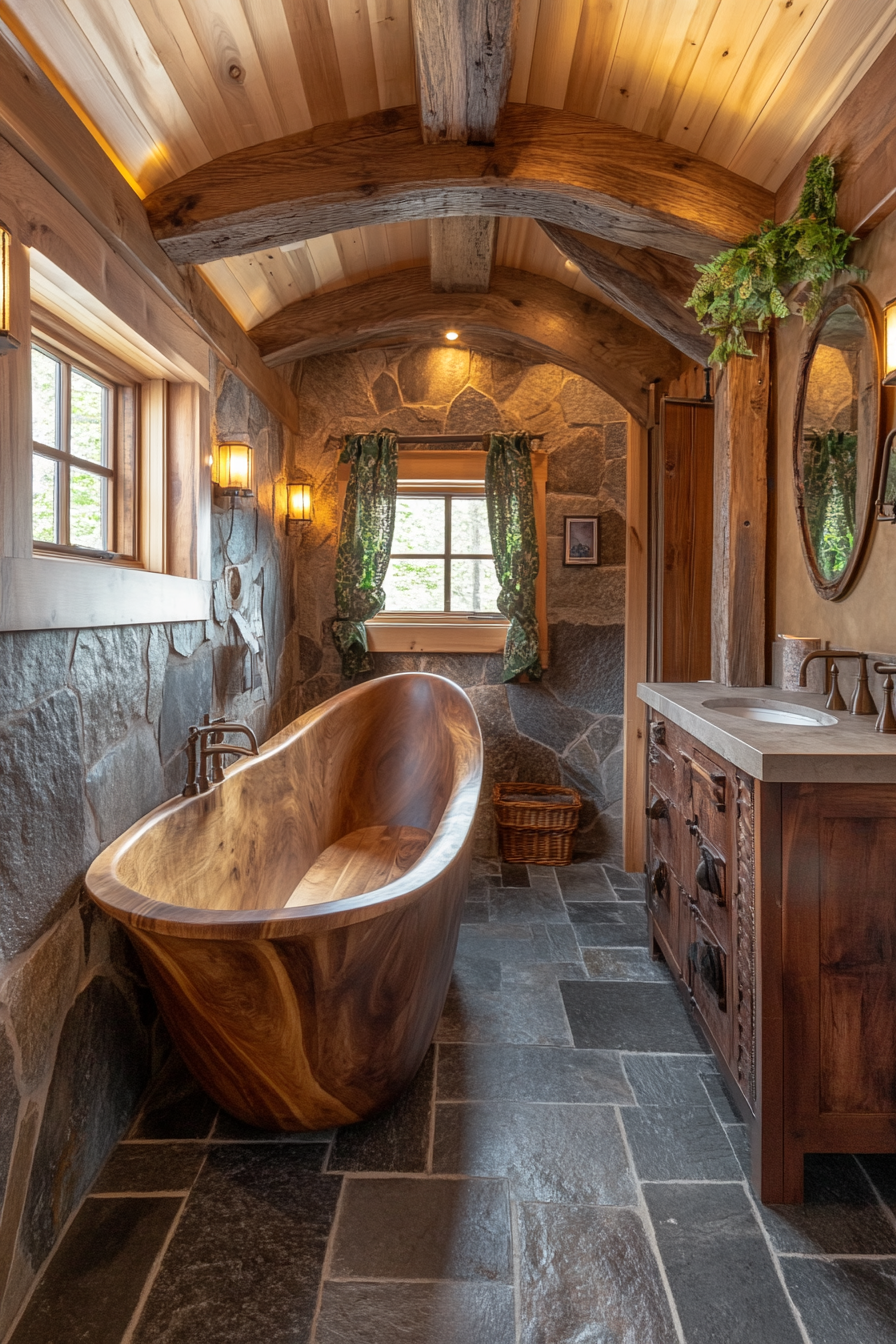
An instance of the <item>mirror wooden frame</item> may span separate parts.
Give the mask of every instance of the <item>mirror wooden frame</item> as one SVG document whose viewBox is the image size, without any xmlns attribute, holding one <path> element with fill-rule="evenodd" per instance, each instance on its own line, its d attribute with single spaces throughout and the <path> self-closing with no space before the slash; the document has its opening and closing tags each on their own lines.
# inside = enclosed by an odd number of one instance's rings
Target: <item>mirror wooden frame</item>
<svg viewBox="0 0 896 1344">
<path fill-rule="evenodd" d="M 832 291 L 808 333 L 798 367 L 793 438 L 793 475 L 796 512 L 804 558 L 815 590 L 827 601 L 844 598 L 858 577 L 866 557 L 873 528 L 876 492 L 879 478 L 882 443 L 881 335 L 876 310 L 864 292 L 855 284 L 845 284 Z M 833 312 L 848 304 L 862 317 L 868 333 L 867 353 L 860 364 L 858 425 L 859 441 L 858 453 L 864 454 L 866 468 L 857 472 L 856 515 L 856 541 L 845 570 L 834 580 L 826 580 L 819 569 L 810 538 L 805 508 L 801 458 L 804 410 L 811 364 L 824 326 Z"/>
</svg>

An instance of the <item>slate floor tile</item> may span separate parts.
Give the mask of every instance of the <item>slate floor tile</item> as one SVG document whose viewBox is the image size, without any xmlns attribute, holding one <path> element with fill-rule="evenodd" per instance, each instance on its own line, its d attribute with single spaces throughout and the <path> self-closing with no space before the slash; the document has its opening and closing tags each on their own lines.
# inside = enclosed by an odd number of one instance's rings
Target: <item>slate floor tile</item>
<svg viewBox="0 0 896 1344">
<path fill-rule="evenodd" d="M 647 938 L 647 915 L 646 908 L 634 902 L 596 902 L 584 905 L 577 903 L 568 905 L 569 917 L 577 939 L 581 947 L 623 947 L 644 948 Z"/>
<path fill-rule="evenodd" d="M 896 1214 L 896 1154 L 872 1154 L 859 1157 L 859 1162 L 881 1198 L 895 1216 Z"/>
<path fill-rule="evenodd" d="M 533 944 L 544 954 L 537 959 L 556 962 L 567 960 L 581 962 L 582 954 L 575 931 L 567 920 L 563 923 L 547 923 L 541 926 L 533 926 Z"/>
<path fill-rule="evenodd" d="M 737 1124 L 742 1123 L 742 1118 L 736 1107 L 725 1082 L 721 1075 L 717 1073 L 707 1073 L 702 1076 L 703 1085 L 709 1097 L 710 1102 L 723 1124 Z"/>
<path fill-rule="evenodd" d="M 801 1344 L 802 1338 L 746 1192 L 741 1184 L 646 1184 L 642 1188 L 687 1344 Z"/>
<path fill-rule="evenodd" d="M 620 1056 L 613 1052 L 505 1045 L 446 1045 L 440 1046 L 438 1067 L 437 1096 L 439 1100 L 468 1101 L 507 1100 L 521 1102 L 555 1102 L 633 1105 L 633 1096 L 622 1070 Z"/>
<path fill-rule="evenodd" d="M 881 1208 L 865 1175 L 854 1158 L 846 1155 L 807 1154 L 805 1158 L 805 1202 L 800 1205 L 760 1205 L 761 1216 L 774 1246 L 778 1251 L 838 1255 L 896 1255 L 896 1229 Z"/>
<path fill-rule="evenodd" d="M 501 885 L 500 877 L 487 875 L 471 877 L 467 891 L 467 901 L 479 901 L 486 900 L 493 889 Z"/>
<path fill-rule="evenodd" d="M 522 1344 L 545 1344 L 549 1341 L 606 1341 L 615 1344 L 674 1344 L 677 1338 L 659 1270 L 640 1219 L 635 1211 L 525 1203 L 519 1207 Z"/>
<path fill-rule="evenodd" d="M 335 1129 L 320 1131 L 278 1131 L 262 1129 L 248 1124 L 222 1110 L 218 1115 L 211 1137 L 211 1142 L 237 1141 L 242 1142 L 260 1142 L 329 1144 L 335 1135 Z"/>
<path fill-rule="evenodd" d="M 501 988 L 502 978 L 502 963 L 495 958 L 484 956 L 467 956 L 458 954 L 454 963 L 450 985 L 450 990 L 460 991 L 475 989 L 496 991 Z"/>
<path fill-rule="evenodd" d="M 489 905 L 487 899 L 481 900 L 468 899 L 463 908 L 461 920 L 462 924 L 488 923 L 489 919 Z"/>
<path fill-rule="evenodd" d="M 145 1280 L 183 1203 L 181 1198 L 87 1198 L 44 1273 L 11 1340 L 11 1344 L 118 1344 L 137 1306 Z"/>
<path fill-rule="evenodd" d="M 115 1149 L 103 1168 L 92 1188 L 91 1194 L 139 1193 L 154 1194 L 186 1193 L 191 1187 L 205 1159 L 205 1148 L 198 1144 L 170 1143 L 135 1143 L 122 1143 Z"/>
<path fill-rule="evenodd" d="M 498 990 L 485 990 L 452 983 L 435 1036 L 436 1042 L 505 1042 L 511 1044 L 570 1046 L 572 1042 L 559 984 L 555 978 L 552 986 L 517 984 L 502 981 Z"/>
<path fill-rule="evenodd" d="M 685 1053 L 708 1053 L 708 1048 L 691 1023 L 674 985 L 592 981 L 563 981 L 560 987 L 575 1044 L 578 1048 L 616 1049 L 626 1051 Z"/>
<path fill-rule="evenodd" d="M 585 947 L 581 953 L 590 978 L 605 980 L 618 980 L 638 982 L 672 983 L 672 977 L 664 961 L 653 961 L 646 948 L 601 948 Z"/>
<path fill-rule="evenodd" d="M 712 1107 L 705 1101 L 701 1106 L 656 1106 L 628 1108 L 622 1117 L 638 1176 L 643 1181 L 737 1181 L 742 1179 L 742 1172 L 726 1135 Z"/>
<path fill-rule="evenodd" d="M 429 1143 L 431 1109 L 435 1067 L 435 1047 L 431 1046 L 416 1076 L 407 1089 L 389 1109 L 372 1119 L 338 1129 L 327 1166 L 329 1171 L 375 1171 L 422 1172 L 426 1168 Z"/>
<path fill-rule="evenodd" d="M 340 1178 L 307 1170 L 315 1145 L 231 1145 L 213 1146 L 163 1260 L 134 1335 L 134 1344 L 196 1344 L 196 1340 L 217 1344 L 304 1344 L 311 1326 L 326 1247 L 341 1184 Z"/>
<path fill-rule="evenodd" d="M 500 871 L 502 886 L 507 887 L 528 887 L 530 883 L 528 865 L 502 862 Z"/>
<path fill-rule="evenodd" d="M 528 865 L 527 868 L 530 887 L 560 893 L 560 888 L 557 876 L 558 869 L 549 865 Z"/>
<path fill-rule="evenodd" d="M 784 1257 L 781 1262 L 786 1283 L 811 1338 L 813 1344 L 896 1344 L 896 1261 L 826 1261 L 812 1258 Z"/>
<path fill-rule="evenodd" d="M 727 1136 L 743 1173 L 748 1182 L 752 1180 L 751 1147 L 747 1127 L 742 1124 L 725 1126 Z"/>
<path fill-rule="evenodd" d="M 489 918 L 494 922 L 517 924 L 531 922 L 554 923 L 568 923 L 568 917 L 562 898 L 558 892 L 526 886 L 495 888 L 489 896 Z"/>
<path fill-rule="evenodd" d="M 422 1283 L 377 1283 L 327 1282 L 324 1288 L 321 1311 L 314 1338 L 314 1344 L 411 1344 L 515 1344 L 514 1290 L 509 1286 L 474 1282 Z"/>
<path fill-rule="evenodd" d="M 582 862 L 556 868 L 557 876 L 564 898 L 576 901 L 611 901 L 615 899 L 616 894 L 604 870 L 603 866 L 595 862 Z"/>
<path fill-rule="evenodd" d="M 603 864 L 604 872 L 613 888 L 619 893 L 626 893 L 625 899 L 629 898 L 630 893 L 636 893 L 643 899 L 645 888 L 645 874 L 641 872 L 627 872 L 611 864 Z"/>
<path fill-rule="evenodd" d="M 543 962 L 530 965 L 506 965 L 501 969 L 502 986 L 523 985 L 548 989 L 557 989 L 558 983 L 561 979 L 588 979 L 583 962 Z"/>
<path fill-rule="evenodd" d="M 470 1180 L 352 1177 L 345 1182 L 328 1274 L 335 1279 L 472 1280 L 511 1283 L 512 1277 L 510 1210 L 507 1183 L 502 1180 Z"/>
<path fill-rule="evenodd" d="M 533 926 L 526 924 L 511 924 L 503 923 L 461 925 L 458 943 L 458 955 L 465 960 L 482 957 L 503 962 L 531 963 L 540 960 L 552 960 L 557 958 L 546 955 L 548 947 L 545 939 L 540 947 L 533 942 Z"/>
<path fill-rule="evenodd" d="M 628 1205 L 635 1203 L 636 1190 L 613 1108 L 603 1106 L 493 1102 L 437 1104 L 433 1168 L 437 1172 L 508 1178 L 513 1198 L 541 1202 Z"/>
<path fill-rule="evenodd" d="M 178 1054 L 174 1052 L 151 1084 L 142 1102 L 138 1117 L 127 1137 L 143 1139 L 204 1139 L 210 1134 L 218 1109 L 217 1105 L 199 1086 Z"/>
<path fill-rule="evenodd" d="M 705 1105 L 708 1096 L 703 1083 L 704 1074 L 715 1074 L 715 1062 L 704 1055 L 624 1054 L 623 1059 L 624 1070 L 633 1089 L 637 1104 L 641 1106 L 686 1105 Z"/>
</svg>

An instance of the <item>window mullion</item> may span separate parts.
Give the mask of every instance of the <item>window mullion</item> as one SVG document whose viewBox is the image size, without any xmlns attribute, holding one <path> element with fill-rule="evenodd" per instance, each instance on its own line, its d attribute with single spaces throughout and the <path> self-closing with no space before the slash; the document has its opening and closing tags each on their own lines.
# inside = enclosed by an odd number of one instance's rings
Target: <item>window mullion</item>
<svg viewBox="0 0 896 1344">
<path fill-rule="evenodd" d="M 451 496 L 447 493 L 444 498 L 445 508 L 445 551 L 444 574 L 444 610 L 447 614 L 451 609 L 451 565 L 452 545 L 451 522 Z"/>
<path fill-rule="evenodd" d="M 71 451 L 71 366 L 65 361 L 60 361 L 59 432 L 58 440 L 61 450 L 68 459 Z M 71 469 L 67 460 L 60 463 L 58 468 L 59 482 L 59 514 L 58 539 L 61 544 L 70 545 L 70 499 Z"/>
</svg>

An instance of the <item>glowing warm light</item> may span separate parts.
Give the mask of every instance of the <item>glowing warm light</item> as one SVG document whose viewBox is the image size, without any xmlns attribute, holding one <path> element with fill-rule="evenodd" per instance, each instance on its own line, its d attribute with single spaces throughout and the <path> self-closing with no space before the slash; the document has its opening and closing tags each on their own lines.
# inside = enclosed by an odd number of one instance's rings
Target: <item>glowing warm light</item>
<svg viewBox="0 0 896 1344">
<path fill-rule="evenodd" d="M 243 442 L 225 442 L 218 445 L 217 460 L 217 484 L 219 494 L 232 497 L 253 495 L 251 476 L 251 447 Z"/>
<path fill-rule="evenodd" d="M 572 272 L 578 272 L 580 268 L 575 262 L 568 258 L 565 262 L 565 268 Z"/>
<path fill-rule="evenodd" d="M 885 305 L 885 375 L 883 381 L 884 385 L 896 385 L 896 298 Z"/>
<path fill-rule="evenodd" d="M 11 316 L 10 309 L 10 292 L 11 288 L 10 271 L 10 253 L 11 235 L 5 226 L 0 222 L 0 355 L 17 349 L 20 343 L 16 338 L 10 335 Z"/>
<path fill-rule="evenodd" d="M 445 333 L 445 338 L 450 341 L 456 341 L 459 337 L 459 333 L 454 330 L 450 330 Z"/>
<path fill-rule="evenodd" d="M 287 486 L 287 496 L 286 529 L 288 533 L 300 531 L 302 525 L 311 521 L 313 514 L 313 492 L 311 484 L 306 482 L 290 482 Z"/>
</svg>

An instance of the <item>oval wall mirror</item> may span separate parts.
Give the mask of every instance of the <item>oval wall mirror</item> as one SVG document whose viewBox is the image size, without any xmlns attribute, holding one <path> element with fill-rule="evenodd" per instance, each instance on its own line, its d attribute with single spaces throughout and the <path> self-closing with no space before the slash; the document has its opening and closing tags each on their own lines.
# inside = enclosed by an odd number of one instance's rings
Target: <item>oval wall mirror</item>
<svg viewBox="0 0 896 1344">
<path fill-rule="evenodd" d="M 843 598 L 858 575 L 871 532 L 874 498 L 880 458 L 881 392 L 878 336 L 873 310 L 860 289 L 845 284 L 830 295 L 810 331 L 799 369 L 794 436 L 794 477 L 797 513 L 806 563 L 815 588 L 826 599 Z"/>
</svg>

